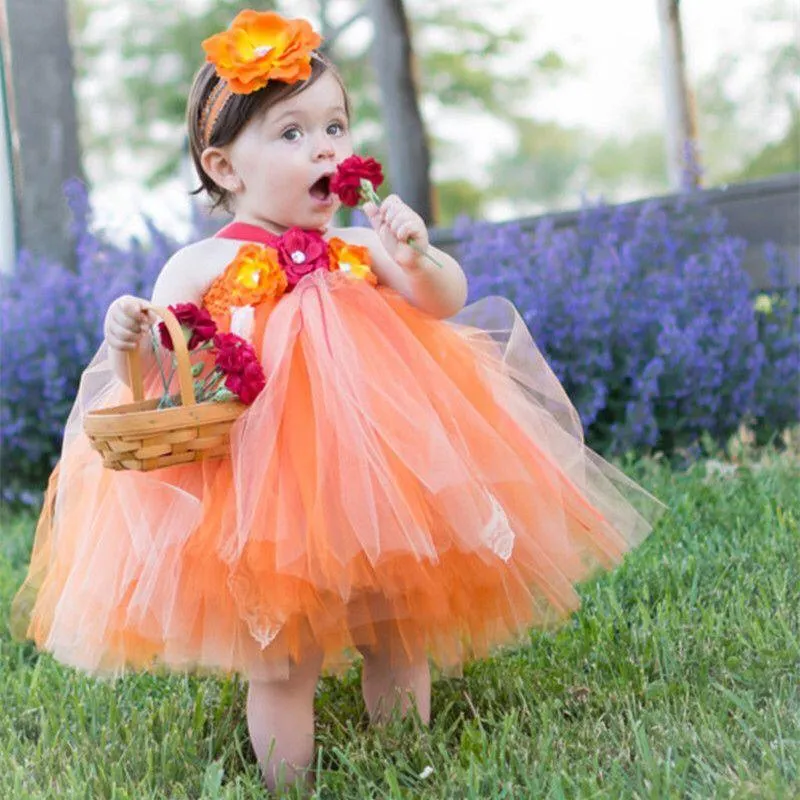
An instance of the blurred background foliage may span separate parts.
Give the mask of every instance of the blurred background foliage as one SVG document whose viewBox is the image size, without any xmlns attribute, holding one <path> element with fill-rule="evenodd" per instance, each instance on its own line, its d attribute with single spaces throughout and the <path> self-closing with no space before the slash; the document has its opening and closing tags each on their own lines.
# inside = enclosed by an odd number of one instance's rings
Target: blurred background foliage
<svg viewBox="0 0 800 800">
<path fill-rule="evenodd" d="M 539 50 L 533 10 L 517 15 L 501 0 L 470 4 L 453 0 L 405 1 L 415 55 L 414 70 L 433 155 L 433 183 L 438 225 L 449 225 L 460 214 L 477 217 L 498 209 L 518 209 L 520 214 L 578 205 L 580 196 L 601 196 L 612 202 L 620 196 L 661 194 L 668 190 L 661 119 L 634 120 L 629 135 L 601 135 L 585 126 L 566 126 L 546 116 L 527 113 L 540 93 L 584 69 L 551 50 Z M 175 176 L 185 158 L 183 126 L 186 93 L 199 62 L 197 42 L 226 26 L 244 4 L 233 0 L 193 0 L 169 5 L 155 0 L 71 0 L 82 139 L 90 176 L 111 169 L 111 157 L 122 141 L 129 145 L 132 158 L 145 165 L 145 178 L 151 187 Z M 773 41 L 756 69 L 745 70 L 736 54 L 726 54 L 693 84 L 705 185 L 716 185 L 800 170 L 800 100 L 796 75 L 800 74 L 800 49 L 796 40 L 787 37 Z M 381 127 L 381 104 L 369 51 L 372 34 L 367 4 L 358 0 L 307 0 L 303 3 L 262 0 L 248 5 L 311 17 L 326 35 L 326 45 L 343 73 L 356 109 L 354 134 L 361 150 L 384 157 L 386 137 L 398 134 Z M 506 131 L 483 174 L 464 173 L 462 147 L 451 134 L 452 125 L 479 127 L 485 119 Z M 791 0 L 771 0 L 760 7 L 753 24 L 791 19 Z M 114 60 L 114 80 L 102 80 Z"/>
</svg>

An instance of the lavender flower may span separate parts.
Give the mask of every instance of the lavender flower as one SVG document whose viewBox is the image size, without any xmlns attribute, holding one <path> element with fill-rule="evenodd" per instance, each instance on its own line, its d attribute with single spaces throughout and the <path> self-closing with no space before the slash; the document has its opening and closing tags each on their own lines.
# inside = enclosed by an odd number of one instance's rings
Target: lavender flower
<svg viewBox="0 0 800 800">
<path fill-rule="evenodd" d="M 774 291 L 757 306 L 743 264 L 745 243 L 726 234 L 721 218 L 703 211 L 652 205 L 586 208 L 574 230 L 558 230 L 547 220 L 530 232 L 516 223 L 500 225 L 460 221 L 456 232 L 462 239 L 460 258 L 470 278 L 471 299 L 498 293 L 515 303 L 579 411 L 591 445 L 604 453 L 649 450 L 692 450 L 705 432 L 722 442 L 744 421 L 755 423 L 762 437 L 800 420 L 800 313 L 796 291 Z M 110 300 L 124 292 L 148 297 L 160 268 L 179 245 L 150 225 L 150 242 L 116 246 L 94 231 L 85 187 L 74 181 L 67 186 L 75 226 L 77 257 L 76 270 L 22 253 L 12 274 L 0 276 L 0 334 L 4 349 L 0 361 L 0 450 L 6 463 L 2 500 L 33 504 L 58 456 L 63 426 L 76 393 L 80 375 L 102 339 L 102 322 Z M 772 245 L 764 253 L 778 288 L 789 267 L 787 255 Z"/>
<path fill-rule="evenodd" d="M 721 443 L 743 422 L 756 423 L 761 430 L 775 430 L 800 419 L 798 404 L 798 312 L 796 295 L 781 293 L 767 316 L 756 311 L 748 275 L 743 267 L 745 242 L 726 235 L 722 218 L 697 207 L 667 209 L 654 203 L 638 206 L 585 208 L 575 228 L 558 231 L 548 219 L 529 232 L 516 223 L 501 225 L 461 222 L 456 232 L 463 238 L 459 257 L 470 278 L 471 301 L 488 294 L 502 294 L 516 304 L 546 357 L 579 411 L 591 446 L 608 453 L 657 449 L 668 453 L 691 448 L 705 432 Z M 774 247 L 766 252 L 777 271 L 786 256 Z"/>
<path fill-rule="evenodd" d="M 24 490 L 41 489 L 58 456 L 64 424 L 77 391 L 80 375 L 102 340 L 102 324 L 109 302 L 124 292 L 148 297 L 162 265 L 178 246 L 150 225 L 151 240 L 146 247 L 135 240 L 126 247 L 118 247 L 91 230 L 91 215 L 85 188 L 79 181 L 71 181 L 65 188 L 72 212 L 78 260 L 74 271 L 59 264 L 22 252 L 12 273 L 0 276 L 0 334 L 3 344 L 0 374 L 2 401 L 0 408 L 0 449 L 5 464 L 2 500 L 24 502 L 34 496 Z"/>
</svg>

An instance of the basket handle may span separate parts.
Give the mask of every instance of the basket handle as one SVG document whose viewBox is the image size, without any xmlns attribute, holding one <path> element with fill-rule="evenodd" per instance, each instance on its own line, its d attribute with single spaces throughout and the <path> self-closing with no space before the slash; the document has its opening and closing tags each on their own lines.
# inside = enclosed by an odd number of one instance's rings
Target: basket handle
<svg viewBox="0 0 800 800">
<path fill-rule="evenodd" d="M 180 324 L 174 314 L 168 308 L 147 304 L 144 309 L 151 311 L 163 320 L 170 334 L 174 347 L 182 406 L 195 406 L 194 386 L 188 349 Z M 144 393 L 141 358 L 138 348 L 127 351 L 130 384 L 135 402 L 142 401 Z"/>
</svg>

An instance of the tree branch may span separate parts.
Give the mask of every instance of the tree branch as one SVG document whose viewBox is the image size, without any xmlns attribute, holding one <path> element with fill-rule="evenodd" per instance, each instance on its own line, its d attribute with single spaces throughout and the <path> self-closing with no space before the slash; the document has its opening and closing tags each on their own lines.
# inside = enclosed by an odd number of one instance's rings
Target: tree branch
<svg viewBox="0 0 800 800">
<path fill-rule="evenodd" d="M 330 34 L 333 42 L 349 28 L 359 20 L 369 16 L 366 4 L 364 4 L 344 22 L 333 30 Z M 323 0 L 323 2 L 327 2 L 327 0 Z"/>
<path fill-rule="evenodd" d="M 334 26 L 331 21 L 329 15 L 330 4 L 331 0 L 317 0 L 319 12 L 321 33 L 324 40 L 323 49 L 329 51 L 333 49 L 338 38 L 357 21 L 368 16 L 368 10 L 366 2 L 363 2 L 357 10 L 346 20 L 338 26 Z"/>
</svg>

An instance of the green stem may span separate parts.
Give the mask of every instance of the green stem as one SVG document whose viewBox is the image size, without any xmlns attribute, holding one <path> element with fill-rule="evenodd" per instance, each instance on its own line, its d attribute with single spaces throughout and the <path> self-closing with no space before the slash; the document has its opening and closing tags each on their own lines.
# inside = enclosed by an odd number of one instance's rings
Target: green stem
<svg viewBox="0 0 800 800">
<path fill-rule="evenodd" d="M 171 360 L 171 367 L 170 374 L 168 380 L 168 385 L 172 384 L 175 374 L 177 366 L 176 356 L 173 354 Z"/>
<path fill-rule="evenodd" d="M 164 391 L 159 402 L 159 407 L 164 407 L 165 405 L 169 405 L 169 385 L 164 371 L 159 353 L 160 349 L 153 327 L 150 328 L 151 344 L 162 381 Z"/>
<path fill-rule="evenodd" d="M 212 389 L 216 391 L 220 382 L 224 379 L 225 375 L 221 370 L 215 368 L 207 377 L 199 388 L 197 389 L 196 394 L 198 401 L 203 400 L 206 394 L 213 394 Z"/>
</svg>

